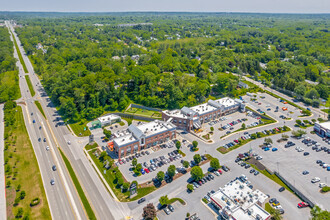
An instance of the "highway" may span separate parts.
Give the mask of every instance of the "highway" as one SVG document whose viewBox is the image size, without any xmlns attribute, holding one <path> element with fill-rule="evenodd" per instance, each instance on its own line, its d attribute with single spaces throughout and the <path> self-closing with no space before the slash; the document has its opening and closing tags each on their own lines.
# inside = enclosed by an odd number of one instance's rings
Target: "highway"
<svg viewBox="0 0 330 220">
<path fill-rule="evenodd" d="M 5 181 L 4 162 L 4 114 L 3 109 L 4 105 L 2 103 L 0 106 L 0 220 L 3 219 L 3 220 L 7 219 L 6 210 L 6 199 L 5 194 L 6 196 L 5 187 Z"/>
<path fill-rule="evenodd" d="M 12 30 L 14 34 L 25 63 L 29 72 L 30 78 L 36 93 L 34 99 L 40 102 L 47 118 L 47 123 L 44 119 L 44 125 L 49 132 L 49 138 L 53 138 L 53 147 L 57 146 L 61 148 L 69 160 L 90 203 L 98 219 L 105 219 L 109 220 L 116 219 L 123 219 L 130 215 L 131 212 L 126 203 L 121 203 L 112 198 L 106 188 L 90 163 L 84 153 L 83 148 L 88 142 L 88 138 L 80 138 L 73 136 L 69 130 L 64 124 L 57 111 L 41 84 L 39 79 L 34 72 L 32 64 L 26 55 L 23 48 L 20 43 L 20 42 L 11 25 Z M 33 105 L 35 113 L 37 110 L 36 105 Z M 76 202 L 78 207 L 81 205 Z M 67 211 L 67 207 L 63 209 Z M 80 217 L 84 217 L 82 213 Z M 70 146 L 68 143 L 70 141 Z"/>
<path fill-rule="evenodd" d="M 24 119 L 29 136 L 31 140 L 34 151 L 36 155 L 41 175 L 52 217 L 52 219 L 87 219 L 85 212 L 70 177 L 62 160 L 53 138 L 52 139 L 50 128 L 45 124 L 47 123 L 45 119 L 39 111 L 34 103 L 34 98 L 32 97 L 25 79 L 25 74 L 22 66 L 19 60 L 16 49 L 14 51 L 14 57 L 18 60 L 17 64 L 19 71 L 19 84 L 22 97 L 17 102 L 22 107 Z M 52 165 L 56 165 L 57 170 L 53 172 Z M 13 30 L 8 21 L 6 23 L 7 27 Z M 55 182 L 54 186 L 49 182 L 53 179 Z M 50 146 L 48 151 L 45 146 Z"/>
</svg>

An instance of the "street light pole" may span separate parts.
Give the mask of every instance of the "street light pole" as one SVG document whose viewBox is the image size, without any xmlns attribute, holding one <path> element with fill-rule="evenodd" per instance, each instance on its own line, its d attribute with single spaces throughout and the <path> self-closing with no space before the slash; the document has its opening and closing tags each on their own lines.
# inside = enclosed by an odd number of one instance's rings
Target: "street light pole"
<svg viewBox="0 0 330 220">
<path fill-rule="evenodd" d="M 277 170 L 279 174 L 279 162 L 275 162 L 277 163 Z"/>
</svg>

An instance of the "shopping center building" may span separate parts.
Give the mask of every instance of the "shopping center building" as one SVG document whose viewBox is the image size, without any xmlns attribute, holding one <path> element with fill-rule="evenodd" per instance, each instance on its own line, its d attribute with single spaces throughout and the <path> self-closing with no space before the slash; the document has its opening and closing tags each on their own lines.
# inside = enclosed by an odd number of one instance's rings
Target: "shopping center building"
<svg viewBox="0 0 330 220">
<path fill-rule="evenodd" d="M 200 129 L 203 124 L 221 117 L 238 111 L 245 112 L 245 105 L 242 100 L 236 99 L 235 100 L 227 97 L 216 100 L 210 100 L 206 103 L 202 104 L 192 107 L 188 108 L 189 107 L 184 107 L 179 110 L 166 110 L 162 112 L 162 119 L 169 122 L 173 123 L 178 129 L 182 129 L 187 131 L 196 130 Z"/>
<path fill-rule="evenodd" d="M 247 183 L 239 178 L 236 178 L 228 183 L 223 187 L 210 196 L 211 202 L 219 211 L 220 216 L 225 219 L 236 220 L 244 219 L 245 220 L 267 220 L 271 218 L 271 215 L 265 210 L 262 207 L 268 198 L 269 197 L 257 189 L 253 190 L 249 188 Z"/>
<path fill-rule="evenodd" d="M 166 142 L 175 138 L 176 136 L 176 126 L 169 122 L 162 121 L 158 120 L 155 120 L 150 122 L 141 124 L 136 126 L 132 124 L 125 130 L 115 133 L 114 132 L 115 138 L 108 143 L 108 147 L 110 151 L 114 151 L 118 156 L 118 158 L 125 157 L 136 153 L 140 151 Z"/>
<path fill-rule="evenodd" d="M 315 122 L 314 127 L 314 131 L 320 135 L 320 136 L 330 138 L 330 121 L 322 123 Z"/>
</svg>

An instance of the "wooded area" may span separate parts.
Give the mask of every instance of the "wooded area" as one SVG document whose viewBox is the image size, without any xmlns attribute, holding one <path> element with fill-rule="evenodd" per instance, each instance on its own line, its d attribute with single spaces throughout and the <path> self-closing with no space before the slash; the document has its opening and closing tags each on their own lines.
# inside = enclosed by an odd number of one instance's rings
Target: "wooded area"
<svg viewBox="0 0 330 220">
<path fill-rule="evenodd" d="M 12 40 L 11 42 L 10 37 L 7 27 L 0 27 L 0 103 L 7 102 L 5 101 L 18 99 L 20 96 L 20 91 L 18 81 L 18 72 L 16 69 L 16 60 L 13 56 L 14 50 Z"/>
<path fill-rule="evenodd" d="M 43 17 L 17 17 L 18 23 L 24 26 L 15 28 L 27 53 L 33 62 L 36 73 L 42 77 L 42 82 L 52 99 L 66 116 L 76 122 L 83 118 L 90 120 L 100 116 L 104 111 L 123 110 L 132 102 L 152 107 L 171 109 L 194 105 L 216 97 L 226 96 L 237 97 L 245 91 L 236 89 L 240 78 L 229 73 L 246 74 L 259 81 L 295 92 L 298 96 L 311 104 L 319 105 L 319 98 L 328 99 L 329 93 L 330 74 L 328 71 L 330 62 L 329 49 L 329 15 L 301 15 L 186 13 L 134 13 L 82 14 L 71 15 L 58 13 Z"/>
</svg>

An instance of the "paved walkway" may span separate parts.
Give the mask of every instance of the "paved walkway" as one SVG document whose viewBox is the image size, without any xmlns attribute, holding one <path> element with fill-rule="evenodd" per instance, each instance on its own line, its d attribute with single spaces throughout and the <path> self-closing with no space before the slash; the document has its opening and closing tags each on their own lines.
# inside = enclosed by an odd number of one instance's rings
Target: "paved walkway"
<svg viewBox="0 0 330 220">
<path fill-rule="evenodd" d="M 4 119 L 3 104 L 1 104 L 0 107 L 0 220 L 4 220 L 7 219 L 6 214 L 6 209 L 5 184 L 4 165 Z"/>
</svg>

